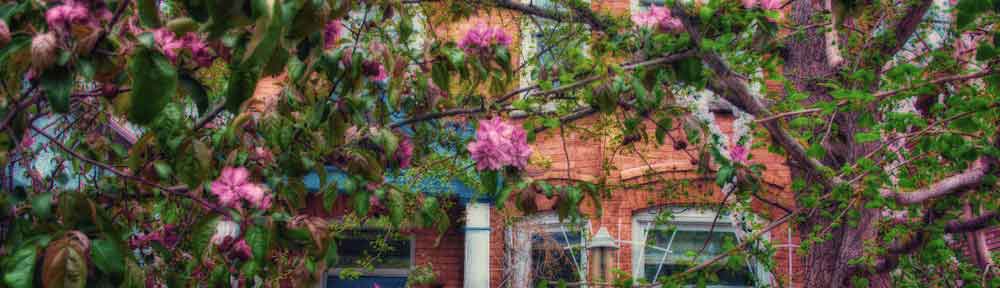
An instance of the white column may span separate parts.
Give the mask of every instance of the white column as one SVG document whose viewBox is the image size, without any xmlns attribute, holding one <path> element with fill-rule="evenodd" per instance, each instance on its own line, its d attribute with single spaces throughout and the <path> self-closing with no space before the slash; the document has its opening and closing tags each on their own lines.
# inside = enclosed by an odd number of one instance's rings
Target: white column
<svg viewBox="0 0 1000 288">
<path fill-rule="evenodd" d="M 490 273 L 489 269 L 490 249 L 490 205 L 481 203 L 468 203 L 466 208 L 464 276 L 463 282 L 465 288 L 471 288 L 490 287 Z"/>
</svg>

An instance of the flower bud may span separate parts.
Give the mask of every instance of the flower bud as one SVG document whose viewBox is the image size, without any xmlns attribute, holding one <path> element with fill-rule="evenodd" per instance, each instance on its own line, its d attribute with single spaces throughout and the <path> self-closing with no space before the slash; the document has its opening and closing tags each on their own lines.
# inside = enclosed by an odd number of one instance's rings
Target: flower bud
<svg viewBox="0 0 1000 288">
<path fill-rule="evenodd" d="M 2 47 L 9 43 L 11 41 L 11 37 L 9 28 L 7 24 L 4 20 L 0 19 L 0 47 Z"/>
<path fill-rule="evenodd" d="M 31 59 L 34 69 L 41 71 L 51 66 L 55 63 L 58 51 L 58 40 L 54 33 L 48 32 L 50 33 L 41 34 L 34 37 L 31 44 Z"/>
</svg>

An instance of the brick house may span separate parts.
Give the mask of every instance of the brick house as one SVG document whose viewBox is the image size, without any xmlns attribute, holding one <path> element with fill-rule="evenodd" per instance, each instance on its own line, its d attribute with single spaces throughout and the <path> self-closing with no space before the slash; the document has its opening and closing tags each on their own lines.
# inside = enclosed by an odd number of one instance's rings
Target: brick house
<svg viewBox="0 0 1000 288">
<path fill-rule="evenodd" d="M 627 273 L 637 280 L 683 271 L 687 261 L 707 260 L 744 236 L 731 214 L 716 215 L 716 209 L 725 196 L 714 182 L 697 173 L 695 148 L 676 145 L 669 139 L 662 145 L 638 144 L 630 151 L 611 151 L 613 137 L 588 135 L 568 131 L 564 134 L 550 130 L 539 134 L 532 145 L 537 161 L 548 165 L 535 165 L 526 170 L 526 177 L 555 183 L 606 177 L 610 183 L 620 183 L 628 187 L 615 190 L 604 200 L 601 215 L 597 216 L 595 207 L 585 200 L 581 206 L 588 219 L 574 223 L 560 222 L 551 206 L 555 199 L 538 198 L 539 211 L 524 216 L 515 208 L 518 196 L 511 196 L 503 209 L 487 203 L 460 201 L 462 219 L 443 235 L 432 232 L 412 232 L 396 243 L 396 266 L 377 266 L 354 280 L 338 279 L 336 266 L 324 278 L 323 287 L 372 287 L 375 282 L 381 287 L 401 287 L 413 267 L 431 265 L 441 287 L 534 287 L 540 279 L 571 283 L 592 279 L 594 266 L 599 265 L 607 271 L 616 270 Z M 798 287 L 800 263 L 795 251 L 799 240 L 787 224 L 783 224 L 765 235 L 775 250 L 772 259 L 751 259 L 742 264 L 716 271 L 718 287 L 753 287 L 754 283 L 783 287 Z M 764 149 L 752 149 L 750 162 L 765 165 L 766 194 L 760 196 L 772 204 L 756 201 L 750 203 L 754 216 L 760 219 L 776 219 L 787 213 L 776 206 L 795 207 L 790 187 L 790 172 L 783 157 L 769 153 Z M 540 48 L 538 38 L 546 36 L 514 12 L 498 11 L 490 15 L 479 15 L 457 24 L 434 27 L 435 35 L 457 39 L 472 26 L 481 22 L 504 28 L 513 37 L 512 51 L 516 59 Z M 627 14 L 663 2 L 655 0 L 592 0 L 595 9 Z M 599 231 L 611 237 L 616 246 L 606 263 L 599 263 L 587 248 Z M 727 109 L 714 109 L 713 113 L 724 134 L 732 135 L 735 116 Z M 601 121 L 602 116 L 594 115 L 573 122 L 583 126 Z M 522 83 L 531 83 L 533 67 L 526 67 L 521 76 Z M 666 224 L 656 217 L 663 211 L 671 211 L 672 218 Z M 654 135 L 655 123 L 642 123 L 650 135 Z M 684 139 L 682 129 L 670 131 L 673 138 Z M 761 269 L 760 261 L 773 263 L 772 270 Z M 360 248 L 353 252 L 340 248 L 341 254 L 362 253 Z M 546 5 L 546 1 L 533 0 L 533 5 Z"/>
</svg>

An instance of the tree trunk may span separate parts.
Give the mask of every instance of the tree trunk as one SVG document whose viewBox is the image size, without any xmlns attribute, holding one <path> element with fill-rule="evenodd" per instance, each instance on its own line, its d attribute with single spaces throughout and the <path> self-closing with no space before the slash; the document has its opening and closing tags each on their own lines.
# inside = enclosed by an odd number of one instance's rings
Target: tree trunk
<svg viewBox="0 0 1000 288">
<path fill-rule="evenodd" d="M 831 204 L 825 208 L 829 211 L 844 211 L 825 216 L 819 210 L 806 213 L 805 220 L 798 224 L 798 233 L 803 241 L 811 239 L 816 231 L 823 231 L 818 235 L 826 241 L 811 244 L 803 263 L 805 270 L 802 287 L 850 287 L 856 269 L 848 265 L 849 261 L 863 256 L 865 240 L 876 238 L 874 225 L 879 216 L 879 210 L 867 209 L 859 201 L 846 208 Z M 804 102 L 811 103 L 831 100 L 828 89 L 819 84 L 837 78 L 838 68 L 830 66 L 827 53 L 826 36 L 822 31 L 824 25 L 813 25 L 826 11 L 826 0 L 800 0 L 792 2 L 789 20 L 799 27 L 811 27 L 801 37 L 795 36 L 789 41 L 785 64 L 785 75 L 797 89 L 811 96 Z M 854 142 L 853 136 L 859 129 L 856 125 L 859 113 L 838 113 L 833 120 L 837 127 L 822 143 L 828 154 L 821 161 L 830 167 L 836 168 L 855 161 L 877 147 L 873 144 L 863 145 Z M 891 287 L 890 278 L 886 272 L 867 276 L 869 287 Z M 795 163 L 790 163 L 793 178 L 807 179 L 806 183 L 817 183 L 808 179 L 816 179 L 817 175 L 809 175 Z M 860 210 L 858 217 L 854 218 L 846 212 L 852 210 Z M 850 221 L 857 225 L 847 225 Z M 831 191 L 822 191 L 825 195 Z"/>
</svg>

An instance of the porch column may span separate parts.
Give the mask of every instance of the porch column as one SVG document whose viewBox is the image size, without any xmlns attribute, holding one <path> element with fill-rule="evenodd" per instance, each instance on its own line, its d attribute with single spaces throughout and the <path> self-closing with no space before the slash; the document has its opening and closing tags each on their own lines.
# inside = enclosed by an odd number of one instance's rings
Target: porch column
<svg viewBox="0 0 1000 288">
<path fill-rule="evenodd" d="M 490 204 L 469 202 L 466 207 L 464 275 L 463 283 L 465 288 L 469 288 L 490 287 L 490 273 L 489 269 L 490 249 Z"/>
</svg>

